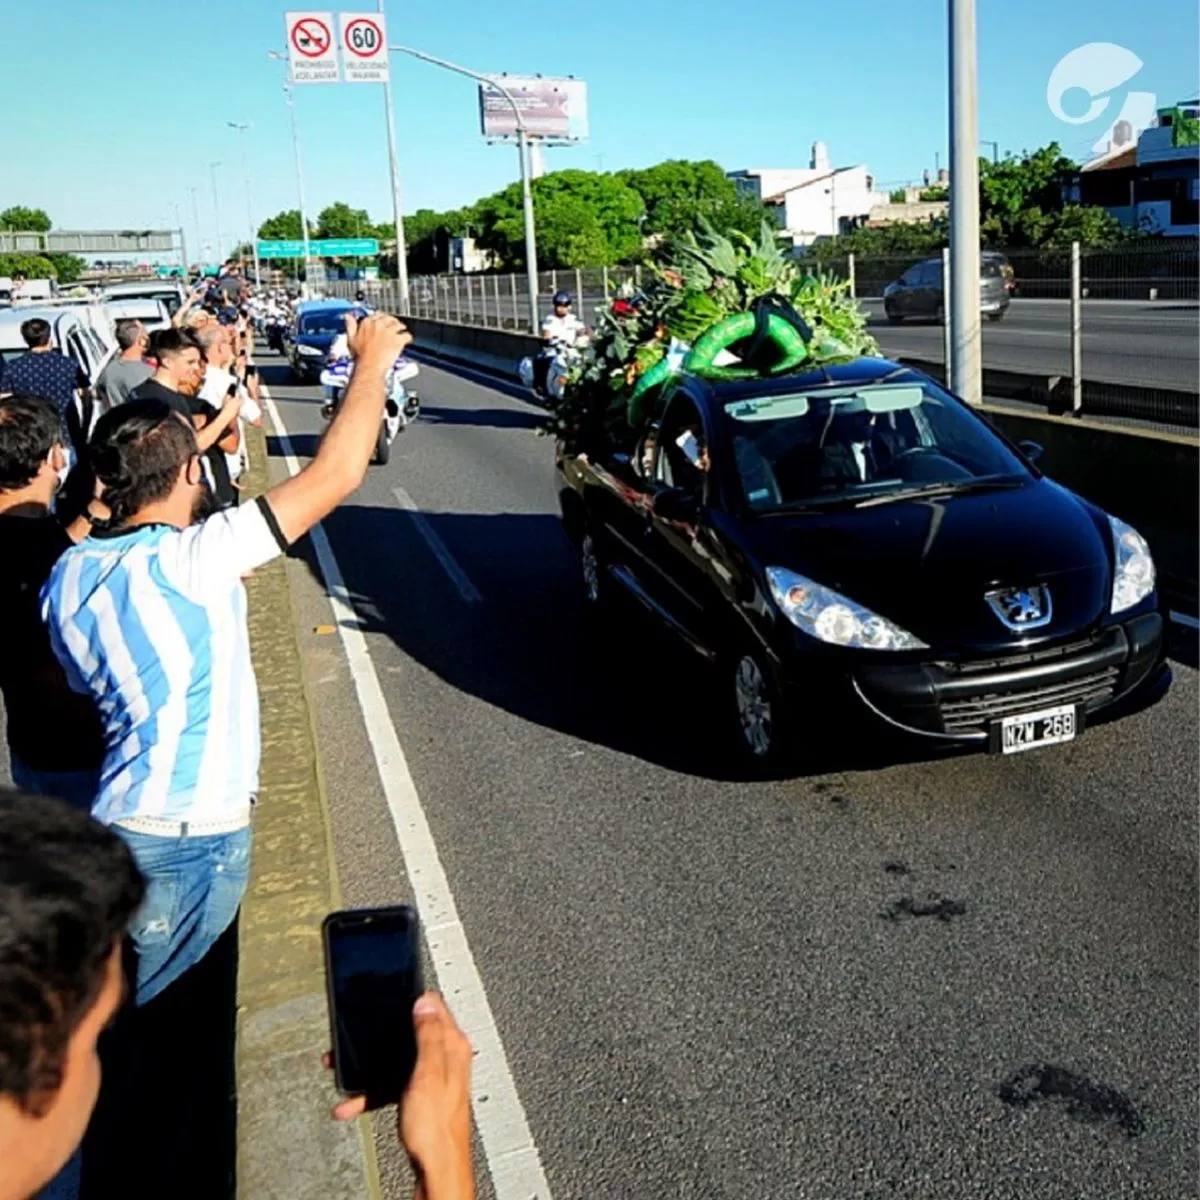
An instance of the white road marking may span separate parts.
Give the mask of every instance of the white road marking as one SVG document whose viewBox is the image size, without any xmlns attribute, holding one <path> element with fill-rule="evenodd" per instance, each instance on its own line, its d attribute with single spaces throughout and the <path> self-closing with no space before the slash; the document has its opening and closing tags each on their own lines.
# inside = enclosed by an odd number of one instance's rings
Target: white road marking
<svg viewBox="0 0 1200 1200">
<path fill-rule="evenodd" d="M 1169 614 L 1169 618 L 1174 622 L 1187 628 L 1195 630 L 1200 630 L 1200 622 L 1197 618 L 1187 614 L 1172 610 Z"/>
<path fill-rule="evenodd" d="M 401 745 L 390 716 L 367 644 L 337 561 L 323 528 L 318 525 L 310 534 L 338 628 L 399 845 L 424 928 L 439 986 L 476 1052 L 473 1068 L 473 1112 L 497 1200 L 551 1200 L 551 1193 L 490 1005 Z M 288 472 L 294 476 L 300 467 L 277 407 L 264 386 L 262 393 L 266 409 L 278 435 Z"/>
<path fill-rule="evenodd" d="M 456 588 L 465 603 L 474 604 L 481 602 L 482 598 L 478 590 L 407 492 L 401 487 L 394 487 L 392 491 L 399 504 L 411 517 L 416 528 Z"/>
</svg>

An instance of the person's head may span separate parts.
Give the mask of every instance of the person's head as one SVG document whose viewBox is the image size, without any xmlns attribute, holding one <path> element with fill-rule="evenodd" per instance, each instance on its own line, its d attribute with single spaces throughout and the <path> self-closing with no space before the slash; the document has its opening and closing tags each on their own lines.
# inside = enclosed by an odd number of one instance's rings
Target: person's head
<svg viewBox="0 0 1200 1200">
<path fill-rule="evenodd" d="M 233 341 L 229 327 L 219 323 L 212 323 L 197 332 L 196 336 L 208 364 L 221 369 L 227 369 L 234 359 Z"/>
<path fill-rule="evenodd" d="M 158 363 L 158 375 L 161 382 L 184 395 L 194 395 L 202 385 L 204 369 L 203 352 L 192 331 L 172 329 L 157 330 L 150 346 L 151 351 Z"/>
<path fill-rule="evenodd" d="M 34 1196 L 57 1173 L 80 1142 L 96 1102 L 101 1072 L 96 1046 L 98 1037 L 122 1003 L 121 938 L 143 897 L 144 884 L 129 850 L 118 836 L 86 814 L 59 800 L 0 789 L 0 1022 L 0 1159 L 4 1164 L 2 1193 L 16 1197 Z"/>
<path fill-rule="evenodd" d="M 98 419 L 87 450 L 93 471 L 104 487 L 104 500 L 117 526 L 136 524 L 153 518 L 183 528 L 207 511 L 208 495 L 192 427 L 162 400 L 131 400 L 110 410 Z"/>
<path fill-rule="evenodd" d="M 145 354 L 149 341 L 149 335 L 144 325 L 135 318 L 126 318 L 117 321 L 115 327 L 115 338 L 122 354 L 132 356 L 135 352 L 138 356 Z"/>
<path fill-rule="evenodd" d="M 365 291 L 362 289 L 358 289 L 355 294 L 355 301 L 360 304 L 365 303 L 366 299 Z"/>
<path fill-rule="evenodd" d="M 570 294 L 564 291 L 558 291 L 553 298 L 553 303 L 555 315 L 561 318 L 566 316 L 570 312 L 572 305 L 572 298 Z"/>
<path fill-rule="evenodd" d="M 66 467 L 68 459 L 63 443 L 62 421 L 57 406 L 52 402 L 40 397 L 15 395 L 0 398 L 0 501 L 17 502 L 26 500 L 48 506 L 58 487 L 61 473 Z"/>
<path fill-rule="evenodd" d="M 32 318 L 22 323 L 20 330 L 22 338 L 27 346 L 32 350 L 46 348 L 51 345 L 51 327 L 48 321 L 41 318 Z"/>
</svg>

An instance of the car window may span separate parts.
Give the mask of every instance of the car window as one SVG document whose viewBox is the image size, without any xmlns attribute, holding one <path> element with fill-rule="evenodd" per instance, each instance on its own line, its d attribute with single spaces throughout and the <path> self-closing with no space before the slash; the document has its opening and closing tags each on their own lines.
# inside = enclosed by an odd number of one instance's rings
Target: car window
<svg viewBox="0 0 1200 1200">
<path fill-rule="evenodd" d="M 701 415 L 694 401 L 684 393 L 677 393 L 669 403 L 657 433 L 653 478 L 658 486 L 678 488 L 701 497 L 703 492 L 709 460 L 708 453 L 708 441 Z"/>
<path fill-rule="evenodd" d="M 910 268 L 904 272 L 899 281 L 902 285 L 909 286 L 916 286 L 919 280 L 921 272 L 919 264 Z"/>
<path fill-rule="evenodd" d="M 758 512 L 861 499 L 930 484 L 1031 477 L 1022 462 L 979 420 L 958 401 L 931 382 L 917 381 L 893 384 L 871 384 L 741 400 L 725 405 L 726 430 L 732 443 L 734 470 L 749 509 Z"/>
<path fill-rule="evenodd" d="M 335 335 L 345 331 L 344 315 L 347 310 L 335 310 L 330 312 L 322 312 L 303 315 L 299 322 L 299 331 L 303 334 L 314 335 L 331 334 Z"/>
</svg>

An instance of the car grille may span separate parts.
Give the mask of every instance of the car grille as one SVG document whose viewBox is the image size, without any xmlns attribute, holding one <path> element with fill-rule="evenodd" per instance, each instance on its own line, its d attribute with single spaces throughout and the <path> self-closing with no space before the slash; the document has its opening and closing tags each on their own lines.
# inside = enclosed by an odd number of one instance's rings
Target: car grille
<svg viewBox="0 0 1200 1200">
<path fill-rule="evenodd" d="M 1007 716 L 1033 712 L 1060 705 L 1077 704 L 1088 710 L 1112 699 L 1118 685 L 1119 667 L 1113 666 L 1074 679 L 1018 691 L 986 692 L 966 698 L 942 701 L 940 708 L 945 732 L 951 734 L 975 733 L 985 729 L 989 722 Z"/>
<path fill-rule="evenodd" d="M 1086 653 L 1100 644 L 1101 639 L 1093 637 L 1087 639 L 1021 653 L 1012 653 L 990 659 L 974 658 L 959 662 L 949 661 L 936 662 L 936 666 L 947 675 L 960 676 L 1006 670 L 1011 668 L 1067 659 Z"/>
</svg>

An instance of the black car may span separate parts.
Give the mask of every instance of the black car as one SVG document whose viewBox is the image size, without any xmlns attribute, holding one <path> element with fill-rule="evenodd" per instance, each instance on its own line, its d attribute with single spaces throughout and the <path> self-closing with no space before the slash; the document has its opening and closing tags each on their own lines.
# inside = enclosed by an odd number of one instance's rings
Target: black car
<svg viewBox="0 0 1200 1200">
<path fill-rule="evenodd" d="M 945 313 L 945 292 L 942 261 L 939 257 L 925 260 L 910 267 L 896 280 L 885 287 L 883 297 L 885 315 L 890 323 L 897 324 L 910 317 L 943 320 Z M 981 256 L 980 293 L 980 312 L 990 320 L 999 321 L 1007 312 L 1010 304 L 1012 271 L 1007 258 L 994 252 L 983 252 Z"/>
<path fill-rule="evenodd" d="M 877 358 L 779 378 L 721 384 L 685 374 L 675 384 L 661 413 L 624 446 L 595 435 L 558 443 L 557 466 L 564 522 L 580 553 L 584 594 L 594 608 L 628 595 L 717 670 L 731 729 L 743 751 L 759 761 L 808 750 L 830 735 L 852 742 L 872 722 L 932 742 L 1008 753 L 1075 739 L 1088 716 L 1167 686 L 1163 622 L 1150 552 L 1139 533 L 1046 477 L 1034 466 L 1038 446 L 1013 446 L 976 412 L 919 372 Z"/>
</svg>

